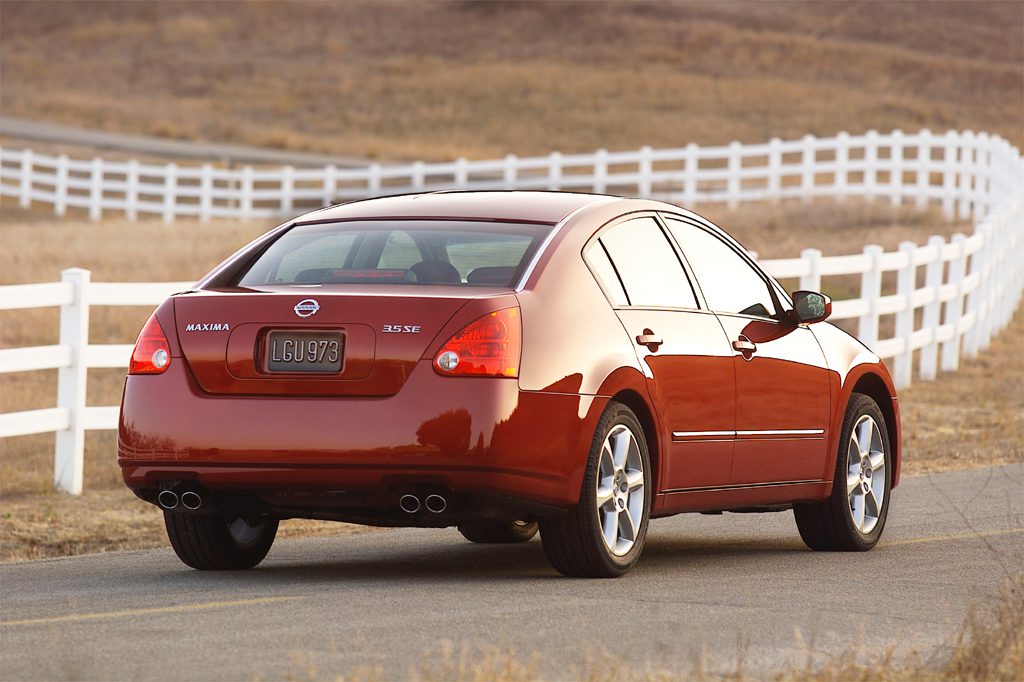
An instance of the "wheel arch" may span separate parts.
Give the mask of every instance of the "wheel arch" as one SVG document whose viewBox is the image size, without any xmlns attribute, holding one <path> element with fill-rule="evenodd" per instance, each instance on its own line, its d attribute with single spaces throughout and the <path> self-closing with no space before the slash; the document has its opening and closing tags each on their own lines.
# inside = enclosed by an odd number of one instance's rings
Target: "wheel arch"
<svg viewBox="0 0 1024 682">
<path fill-rule="evenodd" d="M 889 442 L 890 450 L 893 456 L 893 461 L 891 487 L 898 485 L 901 465 L 900 430 L 900 424 L 895 394 L 880 374 L 872 371 L 867 371 L 858 377 L 846 395 L 841 416 L 845 414 L 846 409 L 853 394 L 858 393 L 866 395 L 874 400 L 881 412 L 885 421 Z"/>
<path fill-rule="evenodd" d="M 651 479 L 655 492 L 660 488 L 658 478 L 661 468 L 661 450 L 653 411 L 641 394 L 634 389 L 623 389 L 615 394 L 611 399 L 629 407 L 640 422 L 648 448 L 651 470 Z"/>
</svg>

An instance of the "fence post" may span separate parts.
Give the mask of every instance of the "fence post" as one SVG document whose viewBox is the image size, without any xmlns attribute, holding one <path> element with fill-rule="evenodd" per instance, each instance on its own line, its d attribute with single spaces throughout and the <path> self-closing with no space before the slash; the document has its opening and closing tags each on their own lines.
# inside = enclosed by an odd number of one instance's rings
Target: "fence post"
<svg viewBox="0 0 1024 682">
<path fill-rule="evenodd" d="M 138 208 L 139 168 L 139 162 L 133 159 L 128 162 L 126 181 L 125 211 L 127 219 L 134 222 L 137 218 Z"/>
<path fill-rule="evenodd" d="M 33 172 L 33 154 L 32 150 L 24 149 L 21 155 L 20 182 L 20 188 L 19 205 L 23 208 L 28 208 L 31 204 L 31 199 Z"/>
<path fill-rule="evenodd" d="M 379 163 L 374 163 L 369 166 L 369 172 L 367 180 L 368 184 L 367 190 L 370 197 L 375 197 L 380 195 L 382 182 L 381 181 L 381 167 Z"/>
<path fill-rule="evenodd" d="M 986 320 L 990 313 L 990 298 L 992 294 L 989 289 L 989 269 L 990 247 L 992 242 L 991 227 L 987 222 L 976 228 L 975 235 L 980 235 L 982 242 L 981 248 L 976 251 L 971 257 L 971 274 L 977 277 L 976 289 L 968 294 L 967 299 L 966 311 L 968 315 L 973 314 L 973 322 L 970 329 L 966 332 L 964 342 L 964 353 L 969 359 L 977 356 Z"/>
<path fill-rule="evenodd" d="M 286 215 L 291 213 L 293 208 L 294 192 L 294 168 L 289 165 L 282 168 L 281 187 L 281 194 L 279 208 L 281 214 Z"/>
<path fill-rule="evenodd" d="M 957 146 L 958 134 L 951 130 L 944 135 L 943 154 L 943 185 L 942 206 L 944 215 L 948 221 L 952 221 L 954 217 L 954 210 L 956 194 L 956 186 Z"/>
<path fill-rule="evenodd" d="M 973 205 L 972 220 L 976 223 L 980 222 L 991 209 L 989 205 L 989 182 L 991 175 L 990 150 L 990 139 L 988 133 L 980 132 L 976 138 L 974 157 L 974 164 L 971 174 L 973 178 Z"/>
<path fill-rule="evenodd" d="M 652 150 L 650 146 L 643 146 L 640 151 L 640 155 L 638 163 L 638 172 L 637 195 L 643 198 L 650 198 L 652 194 L 652 163 L 651 154 Z"/>
<path fill-rule="evenodd" d="M 816 157 L 815 143 L 816 139 L 814 135 L 805 135 L 802 139 L 803 148 L 801 158 L 801 196 L 804 203 L 809 203 L 813 197 L 815 183 L 813 169 Z"/>
<path fill-rule="evenodd" d="M 253 209 L 253 197 L 254 183 L 253 170 L 251 166 L 245 166 L 242 171 L 242 175 L 240 207 L 240 211 L 242 219 L 250 219 Z"/>
<path fill-rule="evenodd" d="M 517 156 L 512 154 L 507 154 L 504 159 L 503 178 L 504 188 L 508 190 L 515 189 L 517 184 Z"/>
<path fill-rule="evenodd" d="M 897 272 L 897 295 L 902 298 L 904 308 L 896 313 L 895 328 L 895 337 L 904 340 L 904 349 L 895 357 L 893 365 L 893 377 L 895 385 L 899 388 L 910 386 L 912 379 L 912 366 L 913 354 L 912 339 L 914 331 L 914 313 L 913 298 L 916 288 L 916 276 L 915 255 L 918 247 L 914 242 L 904 241 L 899 244 L 899 251 L 907 260 L 906 264 Z"/>
<path fill-rule="evenodd" d="M 917 152 L 917 161 L 915 205 L 918 210 L 922 210 L 926 207 L 928 200 L 928 191 L 930 184 L 932 137 L 931 131 L 927 129 L 920 131 Z"/>
<path fill-rule="evenodd" d="M 607 174 L 608 168 L 607 157 L 608 151 L 602 148 L 597 150 L 594 157 L 593 176 L 593 189 L 596 194 L 605 194 L 607 190 Z"/>
<path fill-rule="evenodd" d="M 57 216 L 64 216 L 66 212 L 68 189 L 69 159 L 66 154 L 62 154 L 58 157 L 57 164 L 57 174 L 55 190 L 55 198 L 54 211 Z"/>
<path fill-rule="evenodd" d="M 89 214 L 90 220 L 96 221 L 100 219 L 102 214 L 103 178 L 103 160 L 95 156 L 91 161 Z"/>
<path fill-rule="evenodd" d="M 735 209 L 738 205 L 740 199 L 741 179 L 740 174 L 742 165 L 740 153 L 742 149 L 741 143 L 737 141 L 732 141 L 728 147 L 728 165 L 727 188 L 726 198 L 728 208 Z"/>
<path fill-rule="evenodd" d="M 903 161 L 904 135 L 902 131 L 898 129 L 892 132 L 892 139 L 890 151 L 890 201 L 893 206 L 898 206 L 902 203 L 903 183 Z"/>
<path fill-rule="evenodd" d="M 333 164 L 329 164 L 324 170 L 322 205 L 329 206 L 334 203 L 334 199 L 337 189 L 337 167 Z"/>
<path fill-rule="evenodd" d="M 415 192 L 422 192 L 425 185 L 425 180 L 424 161 L 415 161 L 412 166 L 412 187 Z"/>
<path fill-rule="evenodd" d="M 87 371 L 85 360 L 88 342 L 89 316 L 88 286 L 90 279 L 90 271 L 78 268 L 62 270 L 62 281 L 71 284 L 73 291 L 72 303 L 61 307 L 59 344 L 71 347 L 71 366 L 58 369 L 57 407 L 68 410 L 69 429 L 56 431 L 54 465 L 54 485 L 58 491 L 76 495 L 81 494 L 83 486 L 84 458 L 84 441 L 83 412 L 86 405 Z"/>
<path fill-rule="evenodd" d="M 684 200 L 688 205 L 692 206 L 696 204 L 698 200 L 697 190 L 698 184 L 699 161 L 698 154 L 698 146 L 694 143 L 686 144 L 685 153 L 684 178 Z"/>
<path fill-rule="evenodd" d="M 554 191 L 560 189 L 561 185 L 562 167 L 561 169 L 562 155 L 560 152 L 552 152 L 549 157 L 548 189 Z"/>
<path fill-rule="evenodd" d="M 944 238 L 936 235 L 929 238 L 928 247 L 936 251 L 936 258 L 926 265 L 925 282 L 925 288 L 932 293 L 933 298 L 924 308 L 922 323 L 922 328 L 932 331 L 930 341 L 921 349 L 919 372 L 922 380 L 932 380 L 936 378 L 937 374 L 938 344 L 937 337 L 940 320 L 941 305 L 940 297 L 943 280 L 944 264 L 942 257 L 942 250 L 945 244 Z"/>
<path fill-rule="evenodd" d="M 822 252 L 814 248 L 809 248 L 801 251 L 801 259 L 807 263 L 808 267 L 807 273 L 801 276 L 799 285 L 801 290 L 821 292 L 821 262 Z"/>
<path fill-rule="evenodd" d="M 848 190 L 849 146 L 849 134 L 845 131 L 838 133 L 836 139 L 835 163 L 836 169 L 834 175 L 834 181 L 835 193 L 840 201 L 845 201 Z"/>
<path fill-rule="evenodd" d="M 170 163 L 165 166 L 165 173 L 163 211 L 163 221 L 168 224 L 174 221 L 176 210 L 177 169 L 177 164 Z"/>
<path fill-rule="evenodd" d="M 769 141 L 768 170 L 767 187 L 769 199 L 772 203 L 778 203 L 780 199 L 781 187 L 781 169 L 782 165 L 781 142 L 780 138 L 774 137 Z"/>
<path fill-rule="evenodd" d="M 955 258 L 950 264 L 950 283 L 955 286 L 955 294 L 952 300 L 948 301 L 945 308 L 945 326 L 951 327 L 952 337 L 942 344 L 942 358 L 941 365 L 943 371 L 950 371 L 958 369 L 959 363 L 960 336 L 958 327 L 961 319 L 964 302 L 963 285 L 966 261 L 965 246 L 966 237 L 962 233 L 958 233 L 953 236 L 953 242 L 957 247 L 957 254 Z"/>
<path fill-rule="evenodd" d="M 866 245 L 862 251 L 870 261 L 868 271 L 862 272 L 860 298 L 865 301 L 869 310 L 859 318 L 858 331 L 858 337 L 868 348 L 873 350 L 878 340 L 879 314 L 878 310 L 881 291 L 882 272 L 880 259 L 884 249 L 878 245 Z"/>
<path fill-rule="evenodd" d="M 201 172 L 200 191 L 200 220 L 207 223 L 210 220 L 212 212 L 213 176 L 213 168 L 209 163 L 203 165 Z"/>
<path fill-rule="evenodd" d="M 463 157 L 456 158 L 455 167 L 455 173 L 454 178 L 456 188 L 465 189 L 468 187 L 468 178 L 467 159 Z"/>
<path fill-rule="evenodd" d="M 957 194 L 958 198 L 957 207 L 958 217 L 962 220 L 968 219 L 971 213 L 972 193 L 972 176 L 971 169 L 975 152 L 974 139 L 974 133 L 969 130 L 963 133 L 960 154 L 960 165 L 957 186 Z"/>
<path fill-rule="evenodd" d="M 864 172 L 863 177 L 865 197 L 870 204 L 876 199 L 877 189 L 878 149 L 878 132 L 873 129 L 867 132 L 865 137 L 864 156 Z"/>
</svg>

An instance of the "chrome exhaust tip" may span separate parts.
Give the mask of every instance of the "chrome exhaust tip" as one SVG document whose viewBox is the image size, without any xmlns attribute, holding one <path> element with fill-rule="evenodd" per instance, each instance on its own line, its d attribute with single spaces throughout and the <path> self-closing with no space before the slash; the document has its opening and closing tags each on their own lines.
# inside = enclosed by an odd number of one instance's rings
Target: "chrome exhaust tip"
<svg viewBox="0 0 1024 682">
<path fill-rule="evenodd" d="M 407 513 L 412 514 L 419 511 L 421 505 L 418 496 L 407 494 L 401 497 L 399 503 L 400 508 Z"/>
<path fill-rule="evenodd" d="M 199 508 L 202 504 L 202 497 L 197 492 L 191 491 L 186 491 L 181 494 L 180 499 L 180 503 L 186 508 L 193 511 Z"/>
<path fill-rule="evenodd" d="M 437 514 L 446 510 L 447 502 L 443 496 L 436 494 L 430 494 L 425 500 L 425 507 L 431 512 Z"/>
<path fill-rule="evenodd" d="M 162 508 L 169 510 L 174 509 L 179 504 L 179 497 L 174 491 L 168 490 L 163 490 L 158 494 L 157 501 Z"/>
</svg>

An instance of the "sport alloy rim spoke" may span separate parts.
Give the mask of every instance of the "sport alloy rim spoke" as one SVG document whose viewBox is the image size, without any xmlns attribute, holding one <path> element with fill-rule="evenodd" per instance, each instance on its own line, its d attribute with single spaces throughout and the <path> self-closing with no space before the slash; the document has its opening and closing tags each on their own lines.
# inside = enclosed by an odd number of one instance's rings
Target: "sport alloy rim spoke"
<svg viewBox="0 0 1024 682">
<path fill-rule="evenodd" d="M 629 552 L 636 541 L 645 511 L 643 462 L 638 443 L 634 434 L 627 426 L 619 424 L 611 429 L 602 447 L 596 489 L 596 509 L 601 526 L 602 536 L 606 546 L 614 555 L 621 556 Z"/>
<path fill-rule="evenodd" d="M 644 475 L 642 470 L 632 469 L 626 472 L 626 479 L 629 491 L 633 491 L 638 488 L 642 488 L 644 480 Z"/>
<path fill-rule="evenodd" d="M 847 479 L 847 491 L 848 495 L 852 495 L 860 484 L 861 482 L 859 470 L 859 464 L 858 467 L 848 470 Z"/>
<path fill-rule="evenodd" d="M 865 414 L 858 421 L 852 430 L 848 447 L 847 488 L 851 518 L 857 529 L 864 534 L 869 533 L 876 527 L 884 505 L 886 475 L 885 458 L 885 447 L 879 427 L 871 416 Z"/>
</svg>

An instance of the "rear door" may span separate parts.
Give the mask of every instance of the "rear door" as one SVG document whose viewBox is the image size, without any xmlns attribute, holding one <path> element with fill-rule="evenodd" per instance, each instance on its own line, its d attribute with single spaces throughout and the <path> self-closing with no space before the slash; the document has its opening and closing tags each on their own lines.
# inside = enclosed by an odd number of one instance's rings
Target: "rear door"
<svg viewBox="0 0 1024 682">
<path fill-rule="evenodd" d="M 830 385 L 824 355 L 813 333 L 806 326 L 793 324 L 781 308 L 780 294 L 773 284 L 732 241 L 706 227 L 690 221 L 668 218 L 665 222 L 683 250 L 709 308 L 718 315 L 730 344 L 736 378 L 736 431 L 731 484 L 736 485 L 820 480 L 824 473 L 827 443 L 826 436 L 831 408 Z"/>
<path fill-rule="evenodd" d="M 587 248 L 586 258 L 612 302 L 635 347 L 647 374 L 649 392 L 663 424 L 662 490 L 728 485 L 731 469 L 735 406 L 733 356 L 716 316 L 699 308 L 695 293 L 676 250 L 653 215 L 624 219 L 605 229 Z"/>
</svg>

